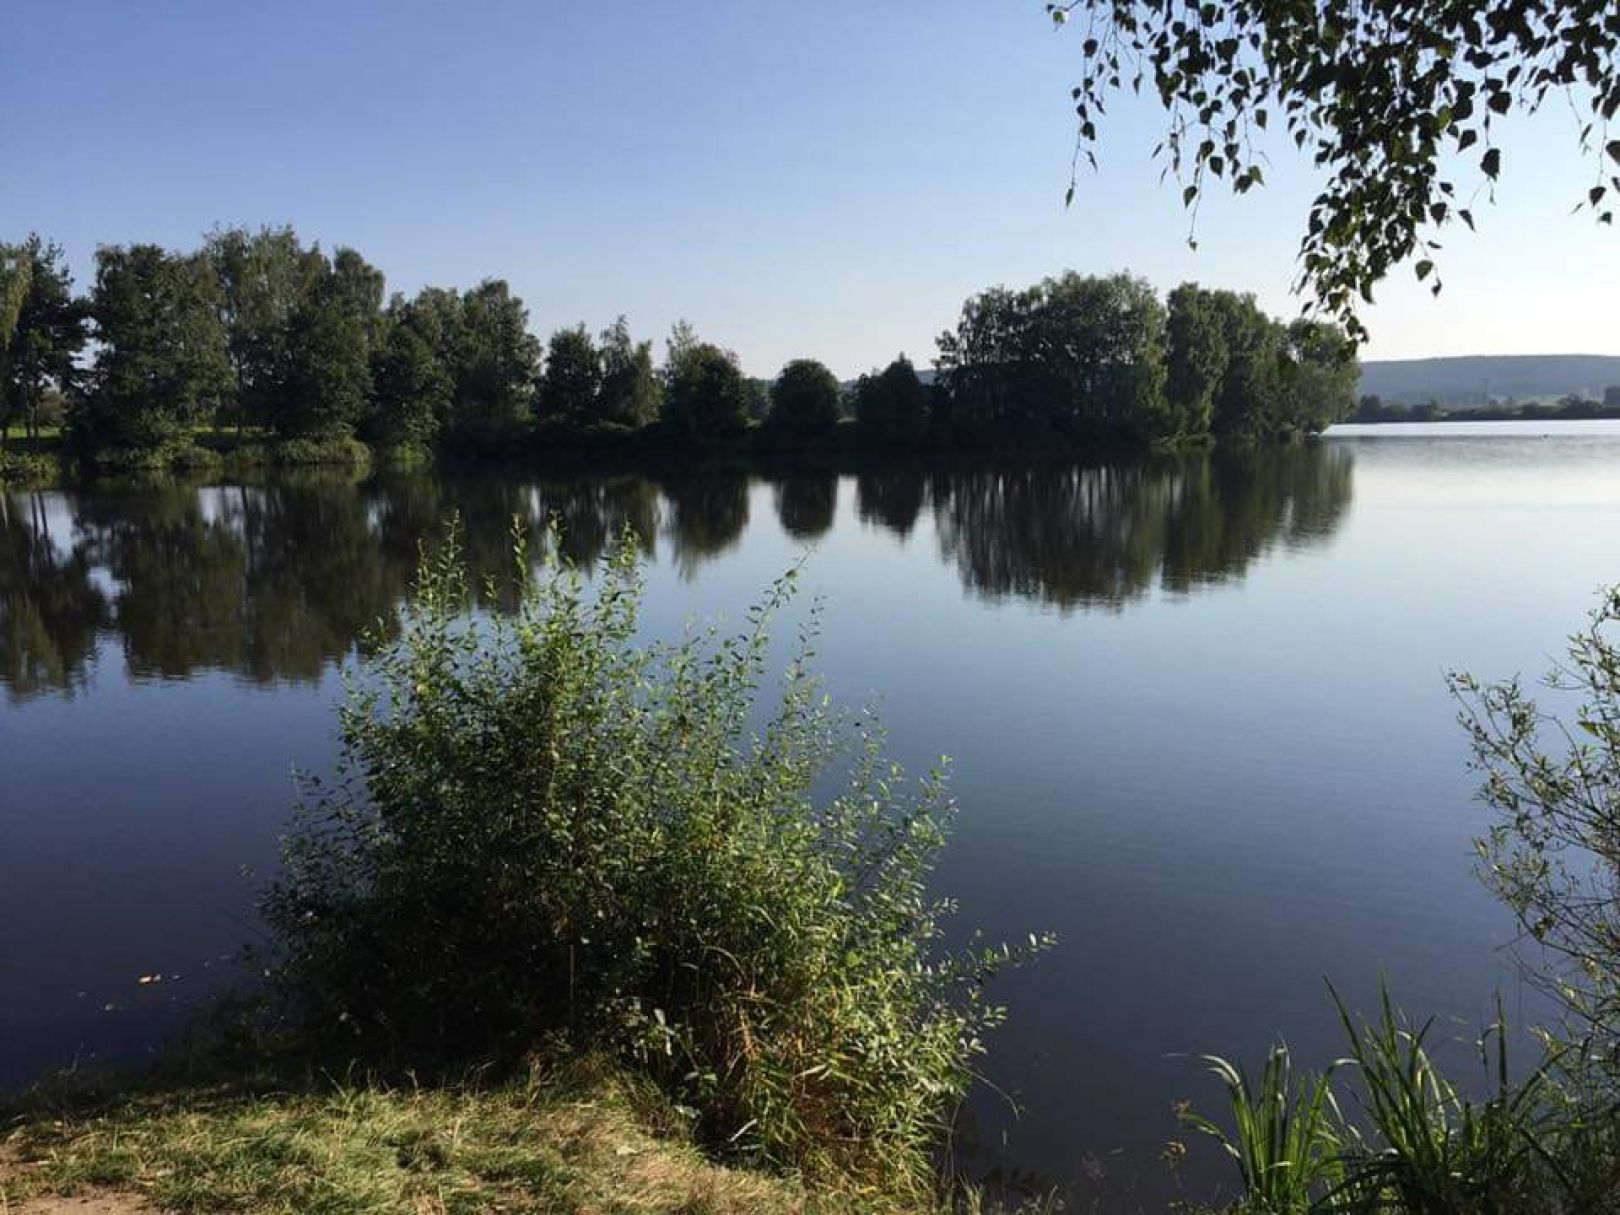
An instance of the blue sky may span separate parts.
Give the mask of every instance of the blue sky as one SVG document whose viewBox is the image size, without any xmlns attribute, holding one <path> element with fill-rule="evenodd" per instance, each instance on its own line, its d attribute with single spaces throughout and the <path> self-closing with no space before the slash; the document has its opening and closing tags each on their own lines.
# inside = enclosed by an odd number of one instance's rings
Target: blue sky
<svg viewBox="0 0 1620 1215">
<path fill-rule="evenodd" d="M 1279 144 L 1264 191 L 1205 203 L 1196 252 L 1186 247 L 1187 215 L 1148 157 L 1163 122 L 1153 105 L 1121 101 L 1111 115 L 1099 173 L 1083 175 L 1074 207 L 1062 207 L 1073 137 L 1067 98 L 1077 50 L 1072 33 L 1053 33 L 1038 0 L 824 0 L 798 5 L 745 0 L 316 3 L 6 0 L 0 60 L 0 240 L 37 229 L 65 243 L 84 282 L 97 244 L 147 240 L 188 248 L 214 223 L 292 223 L 306 238 L 358 247 L 402 291 L 504 275 L 528 303 L 537 332 L 582 320 L 597 328 L 626 312 L 638 334 L 660 336 L 683 315 L 763 376 L 797 355 L 817 356 L 848 376 L 905 351 L 925 363 L 967 294 L 994 283 L 1023 284 L 1060 270 L 1133 271 L 1165 290 L 1186 278 L 1255 292 L 1272 311 L 1292 315 L 1294 255 L 1314 181 L 1305 163 Z M 1452 233 L 1440 263 L 1448 289 L 1438 301 L 1402 275 L 1367 313 L 1371 357 L 1552 352 L 1620 353 L 1620 236 L 1568 212 L 1593 177 L 1574 149 L 1574 122 L 1566 108 L 1510 126 L 1498 207 L 1478 207 L 1481 234 Z"/>
</svg>

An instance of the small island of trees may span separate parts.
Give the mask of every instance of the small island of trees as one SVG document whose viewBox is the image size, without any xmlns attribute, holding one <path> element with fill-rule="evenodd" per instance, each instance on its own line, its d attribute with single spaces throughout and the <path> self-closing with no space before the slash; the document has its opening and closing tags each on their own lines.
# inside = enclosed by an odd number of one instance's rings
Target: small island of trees
<svg viewBox="0 0 1620 1215">
<path fill-rule="evenodd" d="M 426 287 L 411 297 L 386 292 L 384 274 L 353 249 L 306 244 L 291 228 L 218 229 L 189 253 L 146 244 L 100 247 L 90 292 L 76 295 L 62 247 L 37 236 L 0 249 L 0 437 L 16 432 L 37 451 L 59 435 L 63 452 L 90 469 L 176 466 L 252 449 L 285 463 L 348 462 L 370 455 L 500 455 L 718 445 L 787 454 L 800 450 L 1125 447 L 1220 438 L 1272 442 L 1315 432 L 1355 410 L 1356 347 L 1338 326 L 1304 319 L 1285 324 L 1263 314 L 1251 296 L 1185 284 L 1162 299 L 1141 278 L 1067 273 L 1022 290 L 994 287 L 967 300 L 955 328 L 940 335 L 933 371 L 920 373 L 906 356 L 847 385 L 814 358 L 792 360 L 773 383 L 748 378 L 735 354 L 681 322 L 668 337 L 661 362 L 622 318 L 598 334 L 579 324 L 541 340 L 530 330 L 527 307 L 504 280 L 491 277 L 466 290 Z"/>
</svg>

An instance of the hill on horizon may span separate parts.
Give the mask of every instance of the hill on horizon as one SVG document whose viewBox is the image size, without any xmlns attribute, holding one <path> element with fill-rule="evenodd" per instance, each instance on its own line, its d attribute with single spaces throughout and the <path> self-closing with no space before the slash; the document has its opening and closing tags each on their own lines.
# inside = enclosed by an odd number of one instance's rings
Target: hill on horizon
<svg viewBox="0 0 1620 1215">
<path fill-rule="evenodd" d="M 1557 398 L 1572 394 L 1601 399 L 1607 386 L 1620 385 L 1620 356 L 1582 355 L 1550 355 L 1463 356 L 1401 360 L 1364 360 L 1359 393 L 1378 396 L 1387 405 L 1414 405 L 1434 400 L 1444 406 L 1483 405 L 1493 400 Z"/>
</svg>

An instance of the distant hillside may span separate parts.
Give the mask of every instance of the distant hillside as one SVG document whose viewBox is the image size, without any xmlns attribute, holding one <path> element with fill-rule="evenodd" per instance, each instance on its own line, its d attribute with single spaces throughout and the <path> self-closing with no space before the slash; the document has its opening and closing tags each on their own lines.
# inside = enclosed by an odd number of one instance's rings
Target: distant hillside
<svg viewBox="0 0 1620 1215">
<path fill-rule="evenodd" d="M 1360 393 L 1379 396 L 1386 405 L 1411 405 L 1436 400 L 1443 406 L 1484 405 L 1490 400 L 1556 398 L 1571 394 L 1600 399 L 1606 387 L 1620 384 L 1620 357 L 1584 355 L 1534 355 L 1526 356 L 1477 356 L 1364 362 Z"/>
</svg>

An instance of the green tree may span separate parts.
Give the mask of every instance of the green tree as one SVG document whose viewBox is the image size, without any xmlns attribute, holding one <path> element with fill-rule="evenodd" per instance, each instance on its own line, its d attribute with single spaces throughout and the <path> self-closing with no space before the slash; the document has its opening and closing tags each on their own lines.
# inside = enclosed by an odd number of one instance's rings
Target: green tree
<svg viewBox="0 0 1620 1215">
<path fill-rule="evenodd" d="M 519 426 L 530 414 L 535 388 L 540 377 L 542 350 L 539 341 L 528 330 L 528 310 L 503 279 L 491 279 L 464 293 L 452 324 L 446 327 L 455 392 L 450 429 L 463 436 L 495 436 Z M 434 300 L 433 307 L 442 308 L 442 301 Z"/>
<path fill-rule="evenodd" d="M 372 387 L 367 297 L 356 296 L 353 281 L 334 266 L 327 267 L 294 309 L 287 326 L 283 364 L 278 374 L 277 403 L 270 422 L 278 437 L 329 440 L 350 437 L 368 410 Z"/>
<path fill-rule="evenodd" d="M 331 284 L 328 289 L 334 294 L 339 305 L 359 321 L 365 344 L 364 353 L 368 356 L 381 342 L 385 327 L 383 309 L 386 287 L 384 272 L 369 264 L 356 250 L 339 246 L 333 254 L 330 265 Z"/>
<path fill-rule="evenodd" d="M 909 359 L 901 355 L 879 374 L 861 376 L 855 388 L 856 421 L 861 432 L 879 444 L 897 446 L 920 443 L 928 435 L 931 398 L 928 388 L 922 383 Z"/>
<path fill-rule="evenodd" d="M 1612 385 L 1605 388 L 1603 399 L 1603 407 L 1605 411 L 1620 411 L 1620 385 Z"/>
<path fill-rule="evenodd" d="M 841 387 L 836 377 L 824 364 L 812 359 L 801 359 L 788 363 L 771 388 L 771 405 L 768 421 L 771 428 L 781 433 L 798 437 L 825 436 L 836 429 L 839 419 Z"/>
<path fill-rule="evenodd" d="M 1302 4 L 1287 0 L 1218 5 L 1196 0 L 1172 0 L 1144 7 L 1135 0 L 1065 0 L 1046 4 L 1054 21 L 1080 29 L 1080 80 L 1073 92 L 1080 152 L 1091 157 L 1108 99 L 1122 89 L 1148 87 L 1169 114 L 1169 130 L 1159 149 L 1191 208 L 1214 179 L 1242 193 L 1262 183 L 1266 144 L 1259 136 L 1274 120 L 1328 177 L 1312 204 L 1300 252 L 1300 284 L 1357 339 L 1365 335 L 1354 310 L 1394 266 L 1411 260 L 1419 280 L 1432 279 L 1439 231 L 1456 222 L 1474 226 L 1468 200 L 1475 192 L 1450 170 L 1455 156 L 1476 164 L 1481 182 L 1494 184 L 1503 164 L 1493 125 L 1513 110 L 1535 112 L 1551 94 L 1565 95 L 1590 111 L 1578 142 L 1598 162 L 1599 176 L 1582 200 L 1608 225 L 1620 190 L 1620 140 L 1608 138 L 1610 122 L 1620 110 L 1620 19 L 1612 0 L 1370 0 L 1354 4 Z"/>
<path fill-rule="evenodd" d="M 655 370 L 650 342 L 634 343 L 626 319 L 621 316 L 599 339 L 602 375 L 598 414 L 605 421 L 630 426 L 643 426 L 656 420 L 660 408 L 661 386 Z"/>
<path fill-rule="evenodd" d="M 13 416 L 20 414 L 29 436 L 37 438 L 48 393 L 70 394 L 78 378 L 77 357 L 86 342 L 87 310 L 83 302 L 75 298 L 63 248 L 33 234 L 14 251 L 14 269 L 0 268 L 0 446 Z M 0 266 L 9 259 L 0 251 Z"/>
<path fill-rule="evenodd" d="M 1209 293 L 1189 282 L 1176 288 L 1168 297 L 1166 356 L 1167 366 L 1166 397 L 1173 429 L 1183 435 L 1202 435 L 1211 431 L 1215 394 L 1227 371 L 1228 355 L 1221 318 Z"/>
<path fill-rule="evenodd" d="M 1100 439 L 1157 434 L 1166 429 L 1163 395 L 1165 310 L 1147 283 L 1124 275 L 1091 277 L 1068 273 L 1018 292 L 998 287 L 966 301 L 956 330 L 940 336 L 938 363 L 943 379 L 943 417 L 958 434 L 1031 437 L 1051 434 Z"/>
<path fill-rule="evenodd" d="M 1282 373 L 1280 426 L 1288 434 L 1313 434 L 1350 417 L 1356 409 L 1360 370 L 1355 345 L 1338 325 L 1298 318 L 1286 330 L 1286 356 Z"/>
<path fill-rule="evenodd" d="M 171 254 L 152 244 L 99 248 L 92 310 L 99 342 L 87 392 L 81 397 L 72 422 L 76 437 L 91 450 L 121 449 L 157 452 L 184 438 L 189 429 L 205 421 L 232 390 L 232 380 L 224 327 L 220 318 L 218 281 L 206 257 Z"/>
<path fill-rule="evenodd" d="M 421 334 L 408 323 L 392 323 L 380 349 L 373 355 L 371 367 L 373 390 L 371 410 L 360 431 L 366 441 L 382 449 L 409 450 L 426 448 L 436 435 L 440 419 L 448 412 L 453 394 L 453 381 L 442 360 Z"/>
<path fill-rule="evenodd" d="M 701 440 L 728 438 L 741 433 L 747 428 L 749 420 L 746 384 L 734 356 L 709 343 L 678 344 L 672 339 L 670 360 L 667 370 L 667 390 L 663 405 L 665 422 L 676 432 L 686 437 Z"/>
<path fill-rule="evenodd" d="M 218 281 L 218 310 L 225 334 L 235 387 L 230 411 L 240 429 L 248 424 L 269 425 L 284 396 L 281 380 L 288 363 L 288 337 L 291 318 L 325 270 L 325 260 L 316 249 L 305 247 L 291 227 L 249 229 L 241 228 L 216 229 L 205 238 L 204 253 L 212 265 Z"/>
<path fill-rule="evenodd" d="M 598 418 L 603 385 L 603 362 L 601 354 L 586 327 L 582 324 L 575 327 L 556 331 L 550 338 L 544 371 L 536 398 L 536 413 L 541 418 L 585 426 Z"/>
<path fill-rule="evenodd" d="M 1259 309 L 1252 295 L 1217 290 L 1210 298 L 1220 317 L 1227 355 L 1227 369 L 1216 391 L 1212 421 L 1213 432 L 1223 437 L 1256 440 L 1269 438 L 1276 433 L 1279 410 L 1279 384 L 1283 339 L 1283 328 Z"/>
</svg>

